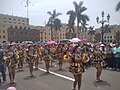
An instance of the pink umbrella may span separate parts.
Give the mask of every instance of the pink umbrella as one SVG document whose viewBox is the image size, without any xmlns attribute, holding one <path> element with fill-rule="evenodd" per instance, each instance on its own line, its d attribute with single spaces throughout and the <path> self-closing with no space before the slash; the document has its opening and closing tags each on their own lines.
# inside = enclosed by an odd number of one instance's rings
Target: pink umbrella
<svg viewBox="0 0 120 90">
<path fill-rule="evenodd" d="M 87 44 L 87 39 L 82 39 L 81 42 L 81 44 Z"/>
<path fill-rule="evenodd" d="M 54 41 L 49 41 L 46 43 L 51 44 L 56 44 L 56 42 Z"/>
</svg>

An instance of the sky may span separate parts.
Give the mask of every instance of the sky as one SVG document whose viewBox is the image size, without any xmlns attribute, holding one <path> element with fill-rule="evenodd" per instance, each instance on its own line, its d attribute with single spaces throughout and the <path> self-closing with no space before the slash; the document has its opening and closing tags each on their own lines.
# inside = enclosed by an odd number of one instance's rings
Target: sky
<svg viewBox="0 0 120 90">
<path fill-rule="evenodd" d="M 50 16 L 46 13 L 49 11 L 51 11 L 51 12 L 55 9 L 57 10 L 55 11 L 62 13 L 62 15 L 58 17 L 61 21 L 63 23 L 67 23 L 70 16 L 66 15 L 66 12 L 70 10 L 74 10 L 73 1 L 75 1 L 79 3 L 81 0 L 28 0 L 30 1 L 29 6 L 29 14 L 30 24 L 33 25 L 45 25 L 47 22 Z M 113 25 L 115 24 L 120 25 L 120 12 L 115 12 L 115 8 L 119 0 L 82 0 L 84 2 L 83 5 L 83 6 L 87 7 L 87 9 L 84 13 L 88 15 L 90 17 L 90 21 L 88 22 L 89 26 L 91 26 L 100 27 L 101 25 L 96 23 L 96 17 L 99 16 L 101 21 L 101 12 L 104 11 L 105 13 L 105 20 L 108 14 L 110 14 L 110 24 Z M 27 17 L 27 10 L 25 6 L 26 6 L 26 0 L 0 0 L 0 14 L 5 14 L 17 16 L 23 17 Z"/>
</svg>

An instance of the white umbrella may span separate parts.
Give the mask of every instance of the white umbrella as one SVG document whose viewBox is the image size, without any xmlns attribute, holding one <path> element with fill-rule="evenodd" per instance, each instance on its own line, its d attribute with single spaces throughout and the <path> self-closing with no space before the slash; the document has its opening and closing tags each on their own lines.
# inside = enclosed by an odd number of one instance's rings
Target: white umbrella
<svg viewBox="0 0 120 90">
<path fill-rule="evenodd" d="M 82 41 L 78 38 L 74 38 L 69 41 L 73 42 L 77 42 Z"/>
</svg>

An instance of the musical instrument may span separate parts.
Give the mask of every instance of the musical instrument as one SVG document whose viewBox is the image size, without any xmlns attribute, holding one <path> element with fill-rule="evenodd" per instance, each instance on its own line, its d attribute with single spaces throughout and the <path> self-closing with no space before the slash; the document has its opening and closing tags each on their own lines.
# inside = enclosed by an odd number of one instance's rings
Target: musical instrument
<svg viewBox="0 0 120 90">
<path fill-rule="evenodd" d="M 82 62 L 85 63 L 89 62 L 90 58 L 89 59 L 88 55 L 84 54 L 82 54 Z"/>
<path fill-rule="evenodd" d="M 68 63 L 71 61 L 71 57 L 68 55 L 64 55 L 64 60 L 67 64 Z"/>
</svg>

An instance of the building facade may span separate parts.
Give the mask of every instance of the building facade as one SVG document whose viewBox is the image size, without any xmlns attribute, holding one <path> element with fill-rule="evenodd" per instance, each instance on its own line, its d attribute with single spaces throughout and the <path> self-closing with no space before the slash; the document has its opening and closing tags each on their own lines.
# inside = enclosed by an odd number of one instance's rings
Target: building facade
<svg viewBox="0 0 120 90">
<path fill-rule="evenodd" d="M 111 43 L 118 42 L 120 38 L 120 35 L 118 35 L 120 32 L 120 25 L 110 25 L 109 28 L 110 28 L 108 32 L 107 30 L 104 34 L 103 38 L 105 43 L 110 43 L 113 42 Z M 95 34 L 91 36 L 92 35 L 88 34 L 89 31 L 88 30 L 84 32 L 80 32 L 79 36 L 77 36 L 81 39 L 87 39 L 89 41 L 97 42 L 101 42 L 101 37 L 102 39 L 101 34 L 101 28 L 96 28 L 95 30 Z M 91 40 L 90 41 L 90 39 L 91 39 Z"/>
<path fill-rule="evenodd" d="M 25 29 L 28 28 L 29 24 L 29 19 L 22 17 L 14 16 L 10 15 L 0 14 L 0 42 L 4 41 L 8 41 L 8 28 L 12 27 L 15 28 Z"/>
<path fill-rule="evenodd" d="M 26 29 L 12 28 L 8 28 L 8 41 L 13 42 L 13 41 L 16 42 L 29 41 L 34 41 L 35 42 L 40 40 L 39 30 L 33 29 Z"/>
</svg>

